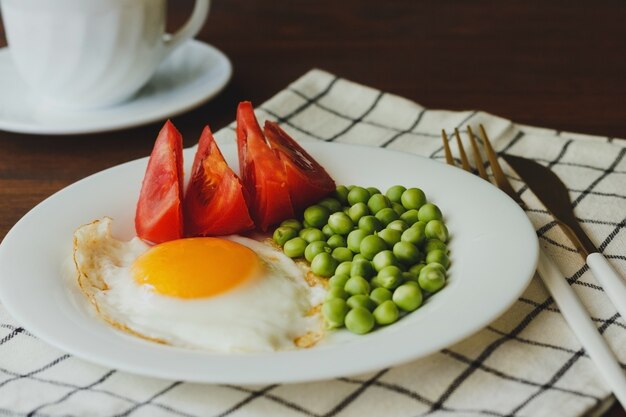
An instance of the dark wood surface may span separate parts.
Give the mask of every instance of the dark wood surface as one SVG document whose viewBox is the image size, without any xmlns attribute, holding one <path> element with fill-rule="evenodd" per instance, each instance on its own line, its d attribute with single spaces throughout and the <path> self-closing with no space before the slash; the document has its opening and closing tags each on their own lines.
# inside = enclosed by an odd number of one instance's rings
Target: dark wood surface
<svg viewBox="0 0 626 417">
<path fill-rule="evenodd" d="M 626 3 L 621 0 L 590 2 L 555 1 L 550 2 L 434 0 L 418 1 L 328 0 L 306 1 L 219 0 L 214 2 L 208 22 L 198 37 L 218 47 L 230 57 L 234 66 L 234 77 L 224 92 L 211 102 L 173 119 L 189 146 L 196 142 L 202 126 L 208 122 L 215 131 L 234 119 L 236 103 L 244 98 L 260 104 L 312 67 L 319 67 L 355 81 L 407 97 L 428 107 L 454 109 L 482 109 L 522 123 L 614 137 L 626 137 L 626 10 Z M 0 131 L 0 240 L 16 221 L 44 198 L 80 178 L 108 167 L 149 154 L 161 122 L 138 128 L 101 134 L 70 136 L 33 136 Z M 178 0 L 170 4 L 169 24 L 173 29 L 184 22 L 191 10 L 192 0 Z M 612 417 L 626 416 L 623 410 L 615 405 L 608 415 Z M 0 46 L 6 45 L 0 23 Z"/>
</svg>

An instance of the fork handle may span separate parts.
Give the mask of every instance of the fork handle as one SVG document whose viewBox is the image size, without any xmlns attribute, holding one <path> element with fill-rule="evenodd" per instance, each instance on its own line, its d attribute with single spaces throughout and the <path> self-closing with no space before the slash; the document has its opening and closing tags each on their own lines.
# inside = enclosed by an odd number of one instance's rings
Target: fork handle
<svg viewBox="0 0 626 417">
<path fill-rule="evenodd" d="M 623 319 L 626 320 L 626 284 L 609 262 L 601 253 L 596 252 L 588 255 L 586 261 L 597 280 L 599 281 L 605 292 L 612 302 Z"/>
<path fill-rule="evenodd" d="M 554 262 L 541 251 L 540 252 L 538 267 L 538 272 L 559 308 L 565 319 L 583 347 L 597 367 L 605 381 L 623 407 L 626 408 L 626 376 L 622 370 L 620 364 L 593 322 L 589 316 L 583 305 Z"/>
</svg>

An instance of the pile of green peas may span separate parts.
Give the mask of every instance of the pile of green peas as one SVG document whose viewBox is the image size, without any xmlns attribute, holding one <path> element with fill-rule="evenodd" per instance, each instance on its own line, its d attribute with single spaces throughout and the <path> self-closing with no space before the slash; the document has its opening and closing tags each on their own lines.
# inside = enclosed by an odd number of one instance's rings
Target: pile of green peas
<svg viewBox="0 0 626 417">
<path fill-rule="evenodd" d="M 347 186 L 339 185 L 332 197 L 326 198 L 304 210 L 303 220 L 292 219 L 282 222 L 273 233 L 273 240 L 283 248 L 284 253 L 291 258 L 306 258 L 314 274 L 328 278 L 329 287 L 322 311 L 327 327 L 332 329 L 344 327 L 356 334 L 367 334 L 377 326 L 390 325 L 404 315 L 420 307 L 424 299 L 444 287 L 450 262 L 447 244 L 449 235 L 440 208 L 429 202 L 420 188 L 409 188 L 399 185 L 392 186 L 384 194 L 374 187 Z"/>
</svg>

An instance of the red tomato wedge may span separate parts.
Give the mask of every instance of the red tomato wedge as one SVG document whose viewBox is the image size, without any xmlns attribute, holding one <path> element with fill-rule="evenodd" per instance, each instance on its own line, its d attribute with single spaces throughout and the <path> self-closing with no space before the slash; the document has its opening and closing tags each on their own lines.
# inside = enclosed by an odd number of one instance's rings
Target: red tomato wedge
<svg viewBox="0 0 626 417">
<path fill-rule="evenodd" d="M 288 187 L 292 205 L 295 211 L 300 211 L 313 204 L 332 193 L 336 188 L 335 182 L 320 164 L 309 154 L 275 122 L 266 121 L 264 128 L 265 135 L 271 147 L 283 164 L 287 178 Z"/>
<path fill-rule="evenodd" d="M 227 164 L 214 139 L 210 130 L 207 125 L 201 134 L 191 173 L 191 177 L 184 199 L 185 226 L 187 235 L 198 236 L 208 236 L 224 235 L 243 232 L 255 227 L 246 205 L 242 183 Z"/>
<path fill-rule="evenodd" d="M 242 180 L 247 193 L 246 200 L 257 227 L 266 232 L 269 226 L 294 216 L 287 181 L 287 176 L 283 164 L 269 146 L 266 141 L 254 114 L 251 102 L 241 102 L 238 107 L 237 114 L 237 138 L 239 162 Z"/>
<path fill-rule="evenodd" d="M 183 210 L 182 206 L 183 186 L 183 177 L 182 136 L 170 121 L 168 120 L 160 131 L 155 143 L 148 163 L 136 209 L 135 226 L 137 234 L 141 239 L 154 243 L 159 243 L 183 237 Z"/>
</svg>

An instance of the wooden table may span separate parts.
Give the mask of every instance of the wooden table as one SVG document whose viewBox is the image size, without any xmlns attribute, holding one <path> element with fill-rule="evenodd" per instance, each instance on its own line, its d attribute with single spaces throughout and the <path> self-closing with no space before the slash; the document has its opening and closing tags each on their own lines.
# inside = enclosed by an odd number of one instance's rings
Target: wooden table
<svg viewBox="0 0 626 417">
<path fill-rule="evenodd" d="M 532 2 L 409 0 L 390 1 L 346 0 L 286 1 L 219 0 L 214 2 L 209 20 L 199 37 L 224 51 L 234 63 L 234 77 L 226 90 L 215 100 L 174 119 L 188 147 L 196 142 L 203 124 L 209 123 L 215 131 L 234 119 L 236 104 L 244 98 L 259 104 L 312 67 L 319 67 L 349 79 L 410 98 L 428 107 L 454 109 L 481 109 L 523 123 L 607 136 L 626 137 L 626 58 L 626 24 L 626 2 L 615 0 L 581 4 L 563 0 L 536 4 Z M 76 180 L 105 168 L 149 154 L 161 122 L 134 129 L 101 134 L 73 136 L 39 136 L 0 132 L 0 239 L 17 220 L 43 199 Z M 188 17 L 192 0 L 178 0 L 170 4 L 170 27 L 176 28 Z M 626 416 L 616 405 L 607 415 L 613 417 Z M 0 46 L 6 45 L 0 23 Z"/>
</svg>

